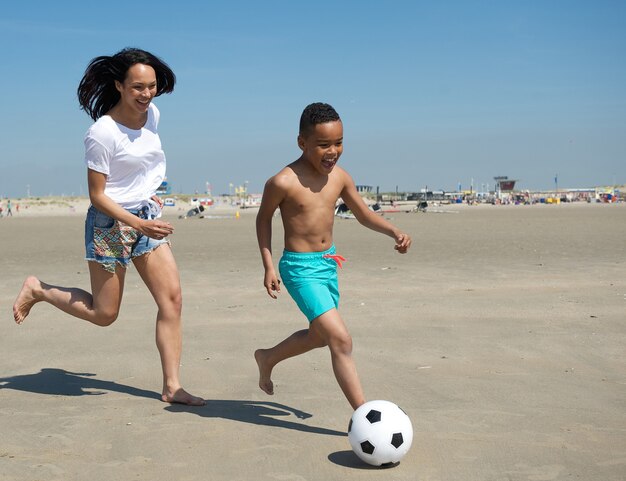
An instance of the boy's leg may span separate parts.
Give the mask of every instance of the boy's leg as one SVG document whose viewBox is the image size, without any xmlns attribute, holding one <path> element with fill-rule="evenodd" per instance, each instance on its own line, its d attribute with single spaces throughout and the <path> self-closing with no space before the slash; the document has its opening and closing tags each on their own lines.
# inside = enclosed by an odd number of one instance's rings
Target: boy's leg
<svg viewBox="0 0 626 481">
<path fill-rule="evenodd" d="M 160 354 L 163 373 L 163 383 L 162 400 L 166 402 L 193 405 L 205 405 L 204 399 L 188 394 L 182 387 L 179 378 L 179 369 L 182 350 L 182 296 L 178 269 L 169 245 L 162 245 L 146 254 L 134 258 L 133 263 L 156 302 L 158 307 L 156 326 L 156 343 Z"/>
<path fill-rule="evenodd" d="M 311 324 L 311 330 L 315 331 L 320 338 L 324 340 L 329 347 L 331 355 L 333 370 L 338 383 L 351 406 L 355 409 L 362 405 L 365 401 L 361 385 L 352 356 L 352 339 L 343 320 L 336 309 L 331 309 L 314 320 Z"/>
<path fill-rule="evenodd" d="M 319 347 L 329 346 L 334 374 L 349 403 L 355 409 L 365 402 L 360 381 L 352 357 L 352 340 L 342 319 L 336 309 L 332 309 L 313 320 L 308 330 L 297 331 L 277 345 L 269 349 L 260 349 L 255 352 L 255 357 L 260 371 L 259 387 L 268 394 L 273 394 L 273 384 L 271 380 L 271 374 L 274 366 L 285 359 L 299 355 Z"/>
<path fill-rule="evenodd" d="M 284 360 L 307 352 L 313 349 L 325 346 L 324 340 L 314 331 L 310 329 L 304 329 L 294 333 L 275 346 L 269 349 L 259 349 L 254 353 L 259 369 L 259 387 L 268 394 L 273 395 L 273 383 L 271 380 L 271 374 L 275 365 Z"/>
<path fill-rule="evenodd" d="M 50 285 L 43 282 L 33 276 L 29 276 L 25 281 L 13 307 L 14 319 L 20 325 L 28 315 L 32 307 L 39 302 L 47 302 L 61 310 L 73 316 L 93 323 L 100 326 L 107 326 L 114 322 L 118 314 L 123 292 L 125 275 L 125 268 L 118 267 L 114 273 L 107 272 L 102 266 L 95 262 L 88 262 L 91 280 L 92 294 L 79 288 L 68 288 Z"/>
</svg>

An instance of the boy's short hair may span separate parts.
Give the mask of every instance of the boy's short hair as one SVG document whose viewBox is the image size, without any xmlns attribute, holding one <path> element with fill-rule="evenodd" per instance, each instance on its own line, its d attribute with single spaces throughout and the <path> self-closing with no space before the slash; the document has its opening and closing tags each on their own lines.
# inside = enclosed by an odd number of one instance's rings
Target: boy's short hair
<svg viewBox="0 0 626 481">
<path fill-rule="evenodd" d="M 307 106 L 302 113 L 300 120 L 299 132 L 301 135 L 309 132 L 314 125 L 341 120 L 339 115 L 333 107 L 327 103 L 317 102 L 318 103 L 313 103 Z"/>
</svg>

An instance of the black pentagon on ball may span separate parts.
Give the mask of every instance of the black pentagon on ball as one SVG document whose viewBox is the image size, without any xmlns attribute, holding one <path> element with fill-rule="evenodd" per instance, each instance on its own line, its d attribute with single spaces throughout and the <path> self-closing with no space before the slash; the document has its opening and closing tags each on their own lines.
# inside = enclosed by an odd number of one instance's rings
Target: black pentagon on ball
<svg viewBox="0 0 626 481">
<path fill-rule="evenodd" d="M 366 416 L 366 417 L 371 424 L 382 421 L 381 420 L 381 412 L 373 409 L 371 410 L 370 410 Z"/>
<path fill-rule="evenodd" d="M 354 420 L 350 419 L 348 429 L 348 433 L 352 432 L 351 431 L 352 425 L 353 425 L 353 421 Z"/>
<path fill-rule="evenodd" d="M 367 454 L 373 454 L 375 448 L 368 440 L 364 441 L 360 444 L 361 446 L 362 451 Z"/>
<path fill-rule="evenodd" d="M 394 433 L 392 437 L 391 444 L 397 449 L 404 443 L 402 433 Z"/>
</svg>

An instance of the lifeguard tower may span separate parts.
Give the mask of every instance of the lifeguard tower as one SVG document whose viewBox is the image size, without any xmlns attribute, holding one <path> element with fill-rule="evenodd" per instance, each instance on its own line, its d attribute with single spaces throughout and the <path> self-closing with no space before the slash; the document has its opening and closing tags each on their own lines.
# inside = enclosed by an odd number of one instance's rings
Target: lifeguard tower
<svg viewBox="0 0 626 481">
<path fill-rule="evenodd" d="M 500 198 L 502 193 L 509 193 L 514 190 L 515 184 L 518 180 L 510 179 L 509 180 L 508 176 L 494 176 L 495 184 L 495 192 L 497 197 Z"/>
</svg>

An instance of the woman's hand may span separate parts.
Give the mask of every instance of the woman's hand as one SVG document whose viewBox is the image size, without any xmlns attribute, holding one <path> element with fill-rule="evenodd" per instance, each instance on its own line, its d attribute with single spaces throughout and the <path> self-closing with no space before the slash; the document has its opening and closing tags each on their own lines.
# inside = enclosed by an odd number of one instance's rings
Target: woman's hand
<svg viewBox="0 0 626 481">
<path fill-rule="evenodd" d="M 137 228 L 140 232 L 148 237 L 158 240 L 162 239 L 173 233 L 174 230 L 172 225 L 168 222 L 165 222 L 157 219 L 151 220 L 142 219 L 141 223 Z"/>
<path fill-rule="evenodd" d="M 157 203 L 160 209 L 162 209 L 164 204 L 164 201 L 156 194 L 152 196 L 151 199 L 152 200 Z"/>
</svg>

